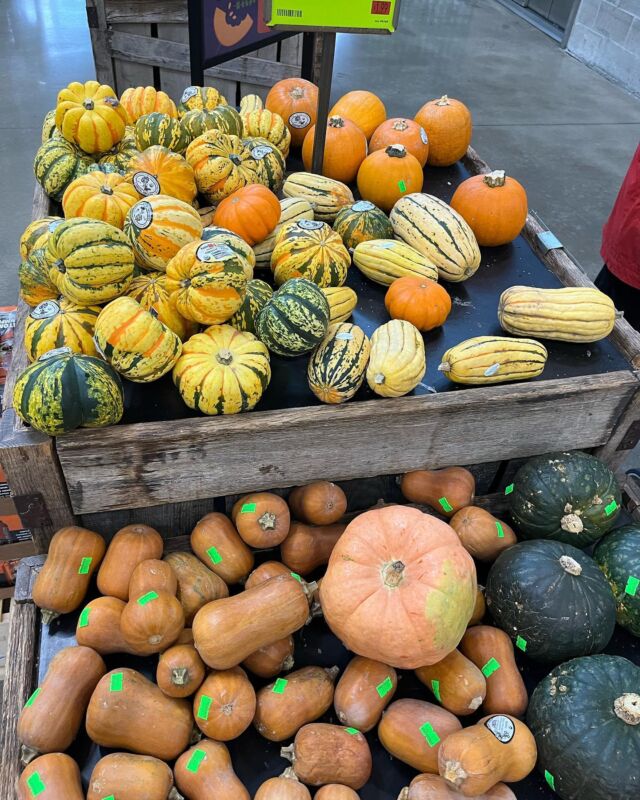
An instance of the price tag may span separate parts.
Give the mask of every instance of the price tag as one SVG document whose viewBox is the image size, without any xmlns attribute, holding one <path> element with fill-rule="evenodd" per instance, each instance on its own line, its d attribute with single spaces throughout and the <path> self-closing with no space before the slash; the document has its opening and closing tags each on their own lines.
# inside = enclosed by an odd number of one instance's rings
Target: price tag
<svg viewBox="0 0 640 800">
<path fill-rule="evenodd" d="M 433 747 L 440 742 L 440 737 L 434 729 L 431 723 L 425 722 L 419 729 L 420 733 L 423 735 L 427 742 L 430 747 Z"/>
<path fill-rule="evenodd" d="M 505 487 L 504 494 L 507 495 L 511 494 L 513 492 L 514 488 L 514 484 L 513 483 Z"/>
<path fill-rule="evenodd" d="M 124 677 L 122 672 L 118 672 L 116 673 L 112 673 L 110 677 L 110 692 L 117 692 L 122 691 L 123 687 L 123 679 Z"/>
<path fill-rule="evenodd" d="M 299 582 L 302 583 L 302 579 L 301 577 L 298 573 L 292 572 L 291 571 L 291 576 Z"/>
<path fill-rule="evenodd" d="M 145 201 L 140 201 L 134 205 L 130 211 L 131 220 L 138 229 L 143 230 L 149 227 L 153 220 L 153 210 L 149 202 Z"/>
<path fill-rule="evenodd" d="M 347 727 L 349 728 L 345 728 L 345 730 L 348 734 L 353 735 L 357 735 L 361 732 L 359 730 L 352 727 Z"/>
<path fill-rule="evenodd" d="M 213 564 L 218 564 L 223 560 L 217 549 L 213 546 L 206 551 Z"/>
<path fill-rule="evenodd" d="M 544 772 L 544 776 L 547 783 L 550 787 L 551 789 L 555 791 L 555 779 L 554 777 L 549 771 L 545 770 Z"/>
<path fill-rule="evenodd" d="M 244 514 L 245 513 L 251 513 L 256 511 L 256 503 L 245 503 L 241 508 L 240 513 Z"/>
<path fill-rule="evenodd" d="M 31 707 L 41 691 L 41 689 L 39 686 L 32 694 L 26 702 L 24 707 L 27 708 Z"/>
<path fill-rule="evenodd" d="M 497 534 L 498 538 L 504 538 L 505 534 L 504 535 L 504 530 L 502 524 L 498 521 L 496 521 L 495 526 L 496 524 Z"/>
<path fill-rule="evenodd" d="M 138 598 L 137 603 L 141 606 L 143 606 L 154 600 L 158 598 L 158 594 L 154 591 L 150 591 Z"/>
<path fill-rule="evenodd" d="M 438 502 L 442 508 L 445 512 L 449 512 L 453 510 L 453 508 L 446 497 L 442 497 L 440 498 L 439 498 Z"/>
<path fill-rule="evenodd" d="M 400 0 L 350 0 L 346 3 L 342 0 L 277 0 L 265 1 L 265 18 L 269 26 L 304 28 L 320 28 L 324 30 L 390 33 L 394 31 L 397 23 L 397 11 L 400 5 Z"/>
<path fill-rule="evenodd" d="M 273 687 L 272 692 L 278 694 L 283 694 L 287 684 L 288 680 L 282 678 L 278 678 L 275 682 Z"/>
<path fill-rule="evenodd" d="M 81 627 L 86 627 L 89 623 L 89 619 L 90 609 L 89 607 L 85 607 L 82 611 L 79 618 L 78 627 L 83 628 Z"/>
<path fill-rule="evenodd" d="M 640 587 L 640 579 L 633 576 L 629 576 L 625 588 L 625 593 L 635 598 L 639 585 Z"/>
<path fill-rule="evenodd" d="M 522 636 L 518 635 L 515 642 L 517 649 L 518 647 L 521 651 L 526 652 L 527 646 L 527 641 Z"/>
<path fill-rule="evenodd" d="M 431 681 L 431 687 L 434 695 L 439 702 L 441 702 L 440 685 L 440 681 L 433 679 Z"/>
<path fill-rule="evenodd" d="M 392 690 L 393 684 L 391 679 L 392 678 L 388 677 L 376 687 L 376 689 L 380 697 L 383 698 Z"/>
<path fill-rule="evenodd" d="M 515 733 L 515 727 L 512 721 L 505 715 L 497 715 L 492 717 L 485 722 L 485 725 L 500 742 L 506 744 L 512 740 Z"/>
<path fill-rule="evenodd" d="M 160 194 L 160 185 L 158 179 L 153 175 L 144 171 L 139 171 L 133 174 L 132 180 L 133 186 L 139 194 L 145 197 Z"/>
<path fill-rule="evenodd" d="M 398 180 L 398 187 L 402 193 L 406 192 L 406 184 L 404 180 L 400 180 L 399 182 Z"/>
<path fill-rule="evenodd" d="M 189 759 L 186 766 L 186 769 L 191 772 L 196 773 L 198 770 L 200 765 L 206 756 L 206 751 L 199 748 L 194 750 Z"/>
<path fill-rule="evenodd" d="M 84 575 L 88 574 L 92 561 L 92 557 L 85 557 L 81 559 L 80 566 L 78 570 L 78 574 L 82 574 Z"/>
<path fill-rule="evenodd" d="M 29 789 L 33 797 L 36 797 L 41 794 L 46 790 L 46 787 L 40 776 L 38 772 L 34 772 L 29 777 L 26 782 Z"/>
<path fill-rule="evenodd" d="M 492 657 L 482 668 L 481 670 L 486 679 L 489 677 L 499 669 L 501 665 L 496 659 Z"/>
<path fill-rule="evenodd" d="M 609 516 L 615 512 L 618 508 L 618 504 L 614 499 L 612 502 L 608 504 L 605 508 L 605 516 Z"/>
<path fill-rule="evenodd" d="M 200 701 L 197 713 L 197 717 L 201 719 L 208 720 L 209 711 L 212 703 L 212 698 L 203 694 Z"/>
<path fill-rule="evenodd" d="M 30 313 L 30 318 L 35 319 L 46 319 L 57 315 L 60 311 L 60 306 L 55 300 L 45 300 L 35 307 Z"/>
</svg>

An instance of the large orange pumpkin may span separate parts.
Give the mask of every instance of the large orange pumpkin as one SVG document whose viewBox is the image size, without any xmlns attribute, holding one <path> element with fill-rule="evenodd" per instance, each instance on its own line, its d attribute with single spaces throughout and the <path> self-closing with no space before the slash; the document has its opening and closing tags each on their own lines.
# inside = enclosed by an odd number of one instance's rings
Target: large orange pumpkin
<svg viewBox="0 0 640 800">
<path fill-rule="evenodd" d="M 474 563 L 449 525 L 414 508 L 399 506 L 389 506 L 364 512 L 350 523 L 334 547 L 320 589 L 320 600 L 325 618 L 331 629 L 347 648 L 359 655 L 404 669 L 411 669 L 436 663 L 454 649 L 462 637 L 473 611 L 476 595 L 476 573 Z"/>
<path fill-rule="evenodd" d="M 346 183 L 352 182 L 367 154 L 367 144 L 366 137 L 358 126 L 348 119 L 337 115 L 331 115 L 328 120 L 322 174 L 326 177 Z M 308 131 L 303 143 L 302 154 L 305 169 L 310 172 L 312 168 L 312 162 L 316 125 Z"/>
<path fill-rule="evenodd" d="M 441 98 L 429 101 L 423 105 L 414 118 L 416 122 L 422 126 L 426 132 L 429 143 L 428 164 L 435 166 L 450 166 L 464 156 L 470 144 L 472 135 L 472 118 L 469 109 L 460 101 L 444 95 Z"/>
<path fill-rule="evenodd" d="M 416 158 L 408 152 L 403 145 L 390 145 L 383 150 L 379 150 L 372 153 L 363 161 L 358 171 L 357 178 L 358 189 L 362 198 L 371 202 L 387 213 L 391 210 L 399 198 L 408 194 L 422 191 L 424 177 L 422 167 Z"/>
<path fill-rule="evenodd" d="M 417 159 L 422 167 L 426 165 L 429 149 L 428 138 L 424 129 L 414 120 L 402 118 L 390 118 L 377 127 L 369 142 L 369 151 L 372 152 L 383 149 L 390 145 L 399 144 L 404 145 L 407 151 Z"/>
<path fill-rule="evenodd" d="M 480 245 L 487 246 L 497 246 L 511 242 L 519 235 L 526 222 L 528 211 L 527 193 L 518 181 L 505 175 L 505 171 L 499 170 L 483 175 L 476 175 L 462 182 L 456 190 L 451 201 L 451 206 L 462 216 L 472 229 Z"/>
<path fill-rule="evenodd" d="M 377 127 L 383 123 L 386 118 L 386 110 L 382 101 L 372 92 L 360 90 L 354 90 L 341 97 L 333 107 L 330 114 L 343 116 L 355 123 L 363 132 L 369 140 Z"/>
<path fill-rule="evenodd" d="M 116 173 L 105 174 L 98 171 L 93 171 L 75 179 L 67 186 L 62 199 L 63 212 L 66 218 L 79 217 L 87 217 L 103 221 L 122 229 L 127 212 L 140 199 L 134 187 L 121 175 Z"/>
<path fill-rule="evenodd" d="M 428 331 L 443 324 L 451 310 L 451 299 L 445 289 L 437 283 L 428 279 L 411 276 L 404 276 L 394 281 L 389 287 L 385 296 L 385 306 L 392 319 L 401 319 L 409 322 L 422 331 Z"/>
<path fill-rule="evenodd" d="M 135 155 L 129 162 L 127 179 L 132 183 L 140 197 L 145 197 L 161 194 L 170 196 L 190 204 L 194 202 L 197 192 L 194 173 L 192 168 L 182 156 L 165 147 L 158 145 L 154 145 Z"/>
<path fill-rule="evenodd" d="M 318 90 L 316 85 L 301 78 L 289 78 L 277 82 L 268 93 L 265 103 L 267 109 L 280 115 L 285 122 L 291 134 L 291 144 L 297 147 L 301 146 L 310 127 L 315 124 L 317 118 Z"/>
<path fill-rule="evenodd" d="M 278 199 L 274 193 L 264 186 L 259 184 L 253 184 L 237 190 L 219 203 L 213 218 L 213 223 L 236 233 L 252 246 L 264 240 L 275 228 L 279 221 L 282 210 Z"/>
</svg>

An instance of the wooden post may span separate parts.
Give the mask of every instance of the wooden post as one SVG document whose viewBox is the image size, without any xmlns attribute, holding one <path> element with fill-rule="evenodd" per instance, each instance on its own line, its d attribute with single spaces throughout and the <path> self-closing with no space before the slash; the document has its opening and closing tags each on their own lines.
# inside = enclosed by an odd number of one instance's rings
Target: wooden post
<svg viewBox="0 0 640 800">
<path fill-rule="evenodd" d="M 317 37 L 323 40 L 322 49 L 322 57 L 319 80 L 318 114 L 315 128 L 314 143 L 312 165 L 312 173 L 322 174 L 330 99 L 335 48 L 336 36 L 334 32 L 317 33 Z"/>
<path fill-rule="evenodd" d="M 117 92 L 114 68 L 109 45 L 109 33 L 107 25 L 105 0 L 86 0 L 86 10 L 89 30 L 90 32 L 97 80 L 110 86 Z"/>
</svg>

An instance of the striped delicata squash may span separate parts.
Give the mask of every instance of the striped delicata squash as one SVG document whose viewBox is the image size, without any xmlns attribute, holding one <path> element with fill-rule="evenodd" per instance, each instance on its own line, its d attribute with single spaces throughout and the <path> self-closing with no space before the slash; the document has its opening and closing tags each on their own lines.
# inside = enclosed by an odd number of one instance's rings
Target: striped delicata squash
<svg viewBox="0 0 640 800">
<path fill-rule="evenodd" d="M 426 358 L 423 338 L 417 328 L 409 322 L 401 320 L 392 320 L 375 330 L 371 338 L 370 358 L 366 373 L 367 381 L 372 391 L 384 397 L 398 397 L 410 393 L 420 382 L 426 370 Z"/>
<path fill-rule="evenodd" d="M 342 208 L 354 203 L 353 194 L 347 185 L 338 181 L 316 174 L 304 172 L 290 174 L 282 187 L 285 197 L 293 197 L 307 200 L 311 205 L 316 219 L 328 222 L 332 222 Z"/>
<path fill-rule="evenodd" d="M 349 287 L 345 286 L 339 287 L 327 287 L 322 289 L 329 303 L 330 311 L 330 324 L 344 322 L 350 317 L 358 302 L 358 297 L 355 291 Z"/>
<path fill-rule="evenodd" d="M 330 326 L 324 339 L 313 352 L 309 361 L 307 373 L 309 386 L 317 398 L 325 403 L 332 404 L 344 403 L 356 394 L 363 382 L 369 357 L 370 345 L 368 338 L 360 327 L 349 323 L 338 323 Z"/>
<path fill-rule="evenodd" d="M 479 336 L 464 341 L 446 351 L 438 368 L 442 372 L 453 382 L 474 385 L 482 385 L 529 379 L 539 376 L 543 371 L 547 358 L 547 350 L 541 343 L 532 339 L 517 339 L 493 336 Z"/>
<path fill-rule="evenodd" d="M 422 254 L 404 242 L 391 239 L 376 239 L 363 242 L 357 245 L 353 252 L 353 262 L 365 276 L 377 283 L 388 286 L 398 278 L 409 276 L 429 279 L 434 281 L 438 281 L 438 270 L 430 258 Z"/>
</svg>

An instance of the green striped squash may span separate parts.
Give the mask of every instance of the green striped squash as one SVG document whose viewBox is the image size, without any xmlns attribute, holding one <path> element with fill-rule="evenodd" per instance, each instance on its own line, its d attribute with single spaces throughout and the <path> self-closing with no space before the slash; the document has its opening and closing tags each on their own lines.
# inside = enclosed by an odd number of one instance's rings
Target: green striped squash
<svg viewBox="0 0 640 800">
<path fill-rule="evenodd" d="M 46 248 L 37 248 L 32 250 L 28 257 L 21 262 L 18 271 L 20 289 L 19 293 L 21 298 L 30 306 L 36 306 L 43 301 L 55 299 L 59 293 L 49 276 L 49 269 L 46 257 Z"/>
<path fill-rule="evenodd" d="M 25 347 L 29 361 L 35 361 L 50 350 L 65 347 L 69 348 L 71 352 L 94 356 L 97 355 L 93 340 L 95 322 L 101 310 L 100 306 L 78 306 L 63 298 L 56 300 L 47 300 L 41 303 L 31 311 L 25 322 Z"/>
<path fill-rule="evenodd" d="M 340 237 L 329 225 L 318 220 L 301 219 L 287 224 L 278 235 L 271 259 L 271 265 L 276 285 L 281 285 L 291 278 L 302 277 L 312 281 L 320 287 L 343 285 L 346 280 L 351 258 Z"/>
<path fill-rule="evenodd" d="M 321 289 L 312 282 L 302 278 L 296 278 L 288 281 L 277 291 L 259 314 L 256 327 L 258 336 L 270 351 L 283 356 L 292 357 L 311 351 L 324 337 L 329 325 L 329 305 Z"/>
<path fill-rule="evenodd" d="M 214 87 L 192 86 L 186 87 L 184 90 L 177 108 L 179 116 L 182 117 L 191 110 L 198 109 L 212 110 L 221 105 L 227 105 L 227 101 L 223 95 Z"/>
<path fill-rule="evenodd" d="M 530 379 L 539 376 L 543 371 L 548 356 L 546 348 L 539 342 L 533 339 L 490 336 L 478 336 L 466 340 L 448 349 L 444 354 L 438 370 L 442 372 L 453 382 L 472 385 L 486 385 L 510 381 Z"/>
<path fill-rule="evenodd" d="M 78 147 L 62 138 L 51 138 L 40 146 L 34 160 L 34 171 L 36 179 L 48 196 L 55 200 L 60 201 L 67 186 L 76 178 L 86 173 L 88 169 L 94 162 L 90 157 L 82 152 Z"/>
<path fill-rule="evenodd" d="M 56 222 L 60 221 L 64 218 L 55 216 L 50 216 L 39 219 L 33 220 L 25 229 L 20 239 L 19 247 L 21 259 L 28 258 L 32 250 L 45 247 L 47 242 L 50 231 L 50 224 Z"/>
<path fill-rule="evenodd" d="M 244 145 L 248 148 L 256 163 L 256 172 L 259 182 L 266 186 L 277 195 L 282 188 L 286 167 L 285 158 L 275 145 L 263 138 L 247 138 L 242 140 Z"/>
<path fill-rule="evenodd" d="M 338 323 L 330 326 L 325 337 L 312 354 L 309 361 L 307 373 L 309 387 L 318 399 L 327 404 L 341 404 L 352 398 L 357 392 L 364 381 L 370 350 L 369 340 L 361 328 L 349 323 Z"/>
<path fill-rule="evenodd" d="M 362 273 L 371 280 L 379 284 L 387 286 L 391 285 L 396 279 L 407 276 L 426 278 L 437 282 L 438 276 L 438 270 L 428 258 L 413 248 L 401 241 L 389 239 L 363 241 L 353 250 L 353 262 Z"/>
<path fill-rule="evenodd" d="M 395 236 L 420 252 L 433 264 L 437 266 L 440 278 L 452 282 L 461 282 L 471 277 L 480 266 L 481 256 L 477 241 L 472 230 L 462 217 L 445 202 L 434 196 L 422 193 L 412 193 L 399 199 L 391 210 L 390 217 Z"/>
<path fill-rule="evenodd" d="M 253 247 L 256 260 L 256 267 L 266 269 L 270 268 L 271 260 L 271 255 L 273 251 L 277 237 L 282 229 L 287 223 L 303 219 L 313 220 L 313 210 L 310 203 L 306 200 L 294 197 L 290 198 L 286 197 L 280 201 L 281 209 L 281 215 L 278 224 L 273 232 L 264 240 Z"/>
<path fill-rule="evenodd" d="M 256 333 L 256 322 L 258 314 L 271 298 L 273 294 L 271 286 L 262 280 L 254 279 L 248 282 L 246 289 L 246 293 L 240 307 L 229 320 L 229 324 L 235 328 L 242 331 L 247 331 L 254 334 Z"/>
<path fill-rule="evenodd" d="M 343 208 L 338 214 L 333 224 L 333 229 L 341 236 L 346 248 L 354 249 L 359 243 L 374 239 L 392 239 L 394 234 L 392 225 L 389 219 L 382 210 L 369 201 L 361 200 L 348 207 Z"/>
<path fill-rule="evenodd" d="M 355 291 L 349 287 L 345 286 L 339 287 L 324 287 L 322 290 L 329 303 L 330 309 L 330 323 L 332 324 L 346 321 L 351 315 L 357 305 L 358 297 Z"/>
<path fill-rule="evenodd" d="M 180 118 L 181 125 L 190 142 L 208 130 L 215 129 L 225 133 L 241 137 L 243 133 L 242 119 L 233 106 L 221 105 L 210 110 L 204 109 L 193 109 Z"/>
<path fill-rule="evenodd" d="M 135 122 L 135 139 L 138 150 L 143 151 L 151 146 L 160 145 L 179 153 L 183 153 L 189 143 L 189 138 L 186 132 L 182 127 L 180 121 L 160 112 L 154 112 L 142 116 Z"/>
<path fill-rule="evenodd" d="M 87 171 L 87 173 L 95 172 L 99 172 L 103 174 L 114 174 L 125 175 L 124 171 L 120 169 L 117 165 L 112 163 L 107 162 L 105 163 L 96 163 L 91 165 Z"/>
<path fill-rule="evenodd" d="M 232 249 L 236 254 L 242 257 L 243 264 L 246 265 L 245 269 L 247 280 L 253 279 L 253 270 L 256 261 L 253 249 L 244 239 L 236 233 L 225 228 L 218 226 L 210 225 L 203 229 L 201 237 L 201 241 L 211 241 L 226 245 Z"/>
<path fill-rule="evenodd" d="M 43 122 L 41 138 L 41 144 L 53 138 L 63 138 L 62 134 L 55 124 L 56 108 L 48 111 L 44 118 Z"/>
<path fill-rule="evenodd" d="M 311 204 L 314 214 L 313 218 L 332 223 L 341 209 L 354 203 L 354 197 L 349 187 L 344 183 L 312 173 L 299 172 L 290 174 L 283 185 L 283 194 L 287 197 L 293 197 L 307 200 Z"/>
<path fill-rule="evenodd" d="M 47 352 L 24 370 L 17 379 L 13 394 L 13 407 L 21 419 L 36 429 L 52 436 L 56 436 L 80 427 L 102 427 L 118 423 L 123 414 L 123 390 L 119 377 L 109 364 L 100 359 L 82 354 L 74 354 L 66 347 Z"/>
<path fill-rule="evenodd" d="M 118 171 L 127 172 L 129 163 L 132 158 L 140 154 L 140 150 L 137 145 L 135 134 L 133 128 L 127 128 L 125 135 L 121 141 L 113 148 L 102 156 L 98 162 L 101 165 L 113 165 Z"/>
</svg>

